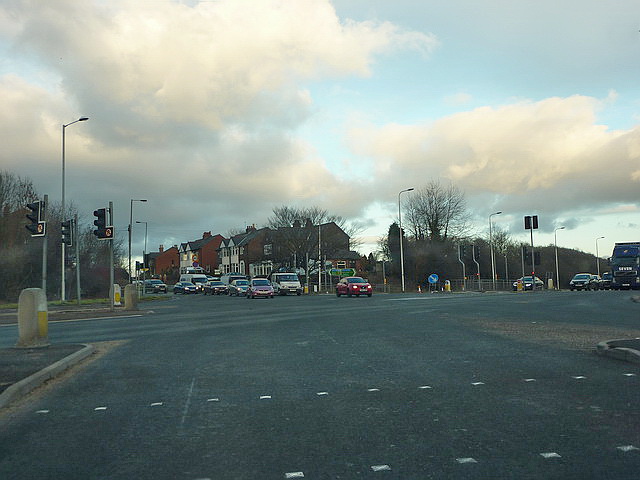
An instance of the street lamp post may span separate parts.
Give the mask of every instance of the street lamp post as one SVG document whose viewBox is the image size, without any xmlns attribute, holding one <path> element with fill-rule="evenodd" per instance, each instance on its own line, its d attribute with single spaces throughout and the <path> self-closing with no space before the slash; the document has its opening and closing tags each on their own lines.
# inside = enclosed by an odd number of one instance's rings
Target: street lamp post
<svg viewBox="0 0 640 480">
<path fill-rule="evenodd" d="M 145 199 L 131 199 L 130 206 L 130 221 L 128 227 L 128 263 L 129 283 L 131 283 L 131 277 L 132 279 L 131 270 L 131 258 L 132 236 L 132 214 L 133 202 L 135 201 L 144 202 L 148 201 Z"/>
<path fill-rule="evenodd" d="M 413 187 L 400 191 L 398 194 L 398 206 L 399 228 L 400 251 L 401 273 L 401 280 L 402 292 L 405 292 L 405 277 L 404 269 L 403 246 L 403 236 L 401 218 L 401 208 L 400 197 L 402 193 L 412 191 L 415 189 Z"/>
<path fill-rule="evenodd" d="M 596 255 L 596 259 L 597 271 L 598 277 L 600 274 L 599 258 L 598 247 L 598 241 L 599 239 L 603 239 L 606 237 L 602 236 L 595 239 Z"/>
<path fill-rule="evenodd" d="M 556 290 L 560 290 L 559 268 L 558 258 L 557 239 L 557 231 L 560 230 L 565 229 L 565 226 L 557 227 L 554 231 L 554 242 L 555 256 L 556 278 Z"/>
<path fill-rule="evenodd" d="M 493 290 L 496 291 L 496 282 L 495 265 L 495 261 L 493 248 L 492 237 L 492 227 L 491 216 L 498 215 L 502 213 L 502 211 L 498 211 L 489 215 L 489 234 L 490 254 L 491 260 L 492 276 Z"/>
<path fill-rule="evenodd" d="M 136 221 L 136 223 L 141 224 L 145 224 L 145 238 L 144 242 L 143 259 L 143 273 L 142 294 L 144 295 L 145 286 L 144 282 L 146 279 L 146 275 L 147 265 L 146 256 L 147 240 L 148 222 L 146 221 Z"/>
<path fill-rule="evenodd" d="M 61 220 L 62 222 L 66 221 L 65 218 L 66 213 L 65 206 L 65 128 L 78 122 L 85 121 L 89 119 L 88 117 L 80 117 L 80 118 L 67 124 L 62 124 L 62 183 Z M 61 300 L 63 303 L 66 299 L 65 286 L 65 263 L 66 245 L 63 241 L 61 244 Z"/>
</svg>

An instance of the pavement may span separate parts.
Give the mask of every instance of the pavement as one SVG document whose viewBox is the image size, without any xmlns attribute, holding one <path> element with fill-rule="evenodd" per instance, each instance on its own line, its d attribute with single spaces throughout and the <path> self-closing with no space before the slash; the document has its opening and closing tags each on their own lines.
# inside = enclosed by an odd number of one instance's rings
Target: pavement
<svg viewBox="0 0 640 480">
<path fill-rule="evenodd" d="M 0 410 L 44 383 L 90 355 L 95 350 L 93 346 L 82 344 L 54 344 L 36 348 L 24 348 L 20 347 L 0 348 Z M 640 364 L 640 338 L 633 339 L 618 339 L 603 341 L 596 345 L 595 350 L 598 355 L 606 356 L 620 360 Z M 72 308 L 67 307 L 49 311 L 49 320 L 71 320 L 131 315 L 132 311 L 126 311 L 120 308 L 113 311 L 108 308 L 84 308 L 80 307 Z M 0 324 L 8 325 L 17 323 L 17 311 L 0 311 Z"/>
</svg>

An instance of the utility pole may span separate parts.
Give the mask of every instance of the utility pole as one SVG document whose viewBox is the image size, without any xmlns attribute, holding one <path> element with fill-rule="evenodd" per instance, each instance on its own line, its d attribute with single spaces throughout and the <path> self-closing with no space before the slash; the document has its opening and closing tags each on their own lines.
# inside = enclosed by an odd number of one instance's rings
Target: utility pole
<svg viewBox="0 0 640 480">
<path fill-rule="evenodd" d="M 79 238 L 78 217 L 77 212 L 74 216 L 74 220 L 73 233 L 75 241 L 76 270 L 76 275 L 77 305 L 80 306 L 81 304 L 81 295 L 80 272 L 80 268 L 79 245 Z"/>
</svg>

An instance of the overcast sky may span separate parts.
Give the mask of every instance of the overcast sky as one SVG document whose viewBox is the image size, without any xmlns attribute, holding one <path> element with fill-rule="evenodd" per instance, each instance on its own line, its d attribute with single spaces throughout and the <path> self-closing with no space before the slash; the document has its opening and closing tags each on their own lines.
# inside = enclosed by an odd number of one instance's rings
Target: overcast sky
<svg viewBox="0 0 640 480">
<path fill-rule="evenodd" d="M 397 216 L 399 190 L 422 187 L 432 180 L 451 181 L 465 192 L 479 234 L 487 234 L 489 213 L 504 211 L 493 220 L 517 239 L 526 240 L 522 216 L 539 215 L 536 244 L 552 244 L 556 227 L 559 245 L 595 253 L 595 239 L 599 237 L 600 256 L 608 256 L 614 242 L 640 240 L 640 2 L 636 0 L 452 0 L 447 2 L 404 0 L 49 0 L 3 0 L 0 4 L 0 129 L 3 135 L 0 168 L 32 179 L 38 191 L 58 203 L 61 198 L 61 126 L 86 115 L 91 120 L 66 127 L 66 195 L 91 224 L 93 210 L 113 200 L 118 233 L 125 237 L 131 199 L 147 199 L 148 203 L 134 203 L 134 220 L 149 222 L 149 251 L 200 238 L 205 231 L 224 234 L 252 224 L 263 227 L 275 206 L 318 206 L 365 226 L 363 253 L 370 252 Z M 141 251 L 145 228 L 134 229 L 134 251 Z"/>
</svg>

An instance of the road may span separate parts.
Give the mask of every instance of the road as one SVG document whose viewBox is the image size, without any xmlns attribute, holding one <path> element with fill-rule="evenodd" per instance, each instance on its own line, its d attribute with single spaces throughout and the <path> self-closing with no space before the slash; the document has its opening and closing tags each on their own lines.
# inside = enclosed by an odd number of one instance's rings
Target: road
<svg viewBox="0 0 640 480">
<path fill-rule="evenodd" d="M 122 341 L 118 346 L 0 419 L 0 478 L 85 479 L 389 479 L 460 478 L 567 479 L 638 478 L 640 474 L 640 372 L 637 366 L 593 355 L 594 343 L 629 333 L 640 336 L 640 304 L 629 301 L 629 292 L 539 292 L 521 293 L 448 295 L 374 295 L 371 299 L 318 296 L 248 300 L 243 298 L 192 296 L 174 298 L 145 307 L 154 311 L 144 316 L 56 323 L 50 324 L 50 340 L 68 343 Z M 3 344 L 13 344 L 14 326 L 0 329 Z"/>
</svg>

